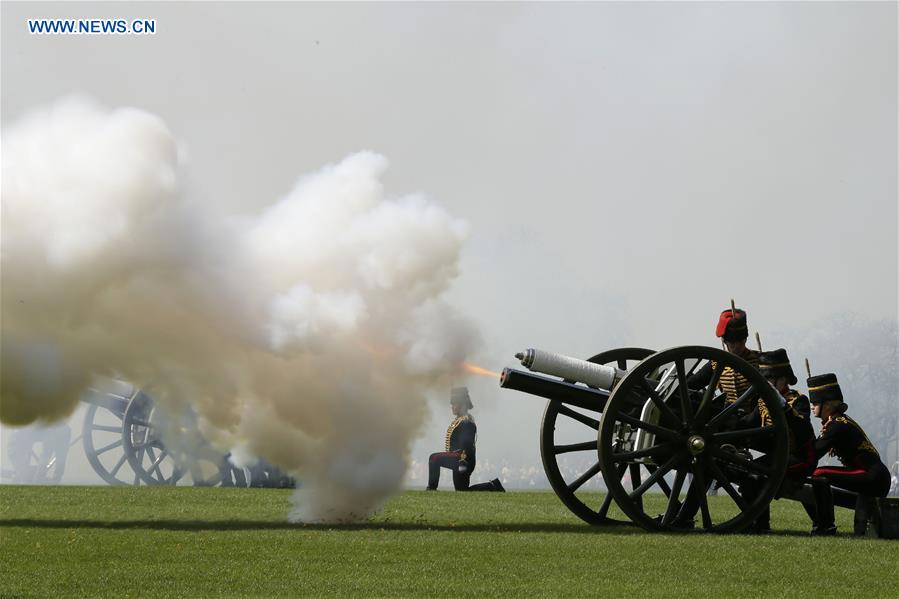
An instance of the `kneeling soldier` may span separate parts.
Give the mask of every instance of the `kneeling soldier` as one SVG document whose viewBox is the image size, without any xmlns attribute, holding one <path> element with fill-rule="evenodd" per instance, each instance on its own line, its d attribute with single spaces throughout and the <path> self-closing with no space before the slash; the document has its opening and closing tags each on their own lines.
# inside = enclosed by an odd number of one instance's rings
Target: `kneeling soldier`
<svg viewBox="0 0 899 599">
<path fill-rule="evenodd" d="M 835 374 L 829 373 L 808 378 L 809 393 L 815 416 L 822 420 L 822 430 L 815 442 L 815 456 L 819 459 L 828 453 L 838 458 L 843 466 L 826 466 L 815 469 L 812 479 L 818 505 L 817 515 L 812 534 L 831 535 L 836 533 L 834 521 L 832 486 L 838 491 L 844 490 L 857 493 L 856 503 L 855 534 L 864 534 L 867 524 L 867 516 L 872 497 L 885 497 L 889 491 L 890 479 L 888 470 L 881 460 L 879 454 L 860 426 L 845 414 L 848 407 L 843 401 L 843 396 Z"/>
<path fill-rule="evenodd" d="M 786 485 L 796 484 L 810 474 L 817 463 L 814 452 L 815 437 L 810 418 L 810 404 L 807 397 L 789 387 L 797 383 L 797 379 L 793 371 L 785 348 L 759 354 L 759 371 L 779 393 L 784 401 L 784 412 L 788 426 L 789 440 L 789 455 L 785 481 Z M 757 407 L 741 424 L 747 427 L 756 427 L 771 426 L 773 423 L 763 403 L 759 401 Z M 770 532 L 770 510 L 767 506 L 753 526 L 755 532 Z M 741 485 L 741 490 L 748 496 L 755 492 L 752 484 Z"/>
<path fill-rule="evenodd" d="M 474 420 L 469 413 L 473 406 L 466 386 L 451 389 L 451 409 L 455 418 L 448 427 L 445 439 L 445 451 L 431 454 L 429 458 L 429 475 L 428 490 L 437 490 L 441 467 L 452 470 L 454 487 L 458 491 L 505 491 L 499 479 L 495 479 L 490 482 L 470 485 L 470 478 L 476 464 L 475 445 L 477 429 Z"/>
</svg>

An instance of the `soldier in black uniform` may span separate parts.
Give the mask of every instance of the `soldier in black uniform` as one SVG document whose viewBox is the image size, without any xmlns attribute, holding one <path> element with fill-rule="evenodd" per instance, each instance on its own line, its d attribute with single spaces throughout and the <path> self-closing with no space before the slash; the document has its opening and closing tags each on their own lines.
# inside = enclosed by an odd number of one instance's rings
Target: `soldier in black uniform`
<svg viewBox="0 0 899 599">
<path fill-rule="evenodd" d="M 804 479 L 811 474 L 817 463 L 814 451 L 815 436 L 810 419 L 810 404 L 807 397 L 789 387 L 797 383 L 797 379 L 793 371 L 785 348 L 772 351 L 759 353 L 759 371 L 779 393 L 784 401 L 783 407 L 787 422 L 789 437 L 789 456 L 784 484 L 790 487 L 799 487 Z M 759 402 L 755 409 L 741 421 L 741 426 L 747 428 L 770 426 L 774 424 L 763 403 Z M 770 510 L 766 507 L 754 524 L 752 531 L 762 533 L 770 532 Z M 739 489 L 748 499 L 755 491 L 753 479 L 749 479 Z"/>
<path fill-rule="evenodd" d="M 723 340 L 726 351 L 743 359 L 758 369 L 759 361 L 759 352 L 747 348 L 748 330 L 747 315 L 743 309 L 732 308 L 721 311 L 716 329 L 716 336 Z M 744 377 L 728 366 L 723 369 L 717 387 L 724 392 L 726 404 L 734 403 L 751 385 Z M 702 389 L 711 383 L 714 369 L 718 367 L 717 362 L 711 360 L 686 380 L 689 389 Z M 699 509 L 699 500 L 691 493 L 685 500 L 684 505 L 675 521 L 675 526 L 691 528 L 693 524 L 693 518 Z M 752 411 L 752 407 L 740 413 L 744 417 Z M 759 402 L 765 416 L 767 412 L 763 405 Z M 749 492 L 755 492 L 750 482 Z M 770 528 L 765 524 L 765 529 Z"/>
<path fill-rule="evenodd" d="M 788 426 L 789 440 L 789 457 L 787 469 L 787 476 L 801 478 L 810 475 L 818 461 L 814 453 L 815 434 L 810 420 L 811 414 L 810 403 L 808 397 L 789 387 L 797 383 L 797 379 L 793 371 L 785 348 L 759 354 L 759 371 L 779 393 L 784 400 L 783 406 Z M 770 426 L 774 423 L 761 402 L 750 417 L 753 426 Z"/>
<path fill-rule="evenodd" d="M 472 416 L 468 413 L 473 407 L 468 391 L 466 387 L 452 388 L 450 402 L 454 418 L 447 430 L 445 440 L 445 451 L 431 454 L 429 458 L 429 475 L 428 490 L 437 490 L 441 467 L 452 470 L 454 487 L 458 491 L 505 491 L 499 479 L 495 479 L 490 482 L 470 485 L 470 478 L 476 464 L 476 451 L 475 446 L 477 429 Z"/>
<path fill-rule="evenodd" d="M 835 374 L 829 373 L 810 377 L 807 382 L 815 416 L 822 420 L 822 430 L 815 442 L 815 456 L 819 459 L 828 453 L 838 458 L 843 466 L 824 466 L 814 470 L 812 480 L 818 506 L 812 534 L 827 535 L 835 534 L 833 505 L 835 495 L 840 505 L 852 507 L 855 492 L 855 534 L 864 534 L 867 524 L 867 517 L 872 509 L 871 498 L 887 496 L 890 484 L 890 475 L 878 452 L 859 425 L 845 414 L 848 407 L 843 401 L 843 396 Z"/>
<path fill-rule="evenodd" d="M 728 309 L 721 312 L 716 329 L 716 336 L 722 339 L 728 352 L 742 358 L 758 369 L 759 361 L 759 352 L 747 348 L 746 343 L 748 336 L 747 314 L 743 309 Z M 719 381 L 719 387 L 726 395 L 726 403 L 734 403 L 745 390 L 750 386 L 746 378 L 734 371 L 729 367 L 725 367 Z M 699 389 L 705 387 L 711 382 L 713 370 L 717 365 L 714 361 L 710 361 L 688 379 L 688 387 L 692 389 Z"/>
</svg>

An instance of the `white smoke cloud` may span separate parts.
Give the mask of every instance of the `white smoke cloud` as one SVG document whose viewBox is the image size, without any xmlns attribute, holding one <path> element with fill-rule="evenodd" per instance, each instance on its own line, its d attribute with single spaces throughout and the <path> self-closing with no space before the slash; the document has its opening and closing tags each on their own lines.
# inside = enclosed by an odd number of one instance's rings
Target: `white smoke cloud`
<svg viewBox="0 0 899 599">
<path fill-rule="evenodd" d="M 117 375 L 142 386 L 151 384 L 155 398 L 173 410 L 193 409 L 206 438 L 241 465 L 262 457 L 301 480 L 291 518 L 307 521 L 345 521 L 366 517 L 402 484 L 411 443 L 427 414 L 423 397 L 436 385 L 446 385 L 479 341 L 474 326 L 441 298 L 455 276 L 467 226 L 421 195 L 388 198 L 379 179 L 388 165 L 383 156 L 364 151 L 299 179 L 293 190 L 260 214 L 231 219 L 178 190 L 178 144 L 161 119 L 136 109 L 107 110 L 85 99 L 69 99 L 30 115 L 5 132 L 2 168 L 2 369 L 0 420 L 18 424 L 62 417 L 72 410 L 93 375 Z"/>
</svg>

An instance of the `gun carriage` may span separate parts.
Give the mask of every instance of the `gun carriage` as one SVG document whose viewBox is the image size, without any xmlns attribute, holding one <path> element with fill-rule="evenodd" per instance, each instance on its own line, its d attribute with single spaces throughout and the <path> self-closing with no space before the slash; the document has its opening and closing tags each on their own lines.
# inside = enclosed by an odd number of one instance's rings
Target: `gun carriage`
<svg viewBox="0 0 899 599">
<path fill-rule="evenodd" d="M 101 479 L 111 485 L 178 485 L 294 488 L 296 480 L 263 459 L 250 468 L 238 468 L 231 464 L 228 456 L 215 449 L 203 437 L 194 413 L 188 409 L 176 414 L 164 408 L 152 398 L 152 392 L 118 379 L 100 379 L 95 386 L 85 391 L 80 398 L 86 407 L 80 436 L 71 441 L 71 429 L 67 423 L 15 431 L 8 446 L 12 468 L 0 472 L 0 477 L 24 484 L 55 484 L 61 481 L 69 449 L 80 441 L 89 464 Z"/>
<path fill-rule="evenodd" d="M 113 485 L 163 485 L 192 484 L 198 486 L 247 486 L 248 479 L 244 470 L 232 466 L 225 456 L 215 451 L 203 440 L 194 417 L 189 413 L 178 416 L 165 414 L 147 392 L 123 381 L 109 379 L 102 387 L 89 389 L 82 397 L 82 401 L 88 404 L 84 419 L 81 438 L 86 457 L 94 470 L 106 483 Z M 164 437 L 168 437 L 169 443 L 164 443 Z"/>
<path fill-rule="evenodd" d="M 779 492 L 788 460 L 788 429 L 779 394 L 753 366 L 738 357 L 718 349 L 699 346 L 681 346 L 657 352 L 638 348 L 614 349 L 583 360 L 531 349 L 516 355 L 529 371 L 505 368 L 499 386 L 548 399 L 540 431 L 540 448 L 546 476 L 559 499 L 576 515 L 593 526 L 621 521 L 608 517 L 613 501 L 632 522 L 650 531 L 674 531 L 737 532 L 750 525 Z M 717 386 L 726 368 L 743 377 L 750 386 L 733 402 Z M 770 425 L 748 426 L 744 416 L 757 407 L 768 411 Z M 602 499 L 583 491 L 586 484 L 600 475 L 608 491 Z M 711 379 L 700 384 L 688 384 L 707 363 L 711 369 Z M 730 500 L 708 502 L 707 490 L 722 488 Z M 575 469 L 561 467 L 562 457 L 580 456 Z M 581 434 L 573 443 L 559 432 L 573 428 Z"/>
</svg>

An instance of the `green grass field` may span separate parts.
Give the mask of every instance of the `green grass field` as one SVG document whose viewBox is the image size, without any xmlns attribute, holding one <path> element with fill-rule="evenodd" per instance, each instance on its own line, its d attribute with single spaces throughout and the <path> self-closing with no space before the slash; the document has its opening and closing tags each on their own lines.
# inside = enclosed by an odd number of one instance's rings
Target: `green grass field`
<svg viewBox="0 0 899 599">
<path fill-rule="evenodd" d="M 470 494 L 413 491 L 394 498 L 367 524 L 350 526 L 305 526 L 286 523 L 290 491 L 253 489 L 143 487 L 0 487 L 0 597 L 127 596 L 434 596 L 475 597 L 498 596 L 740 596 L 899 597 L 899 541 L 851 538 L 851 512 L 838 509 L 838 538 L 809 538 L 807 518 L 798 504 L 781 500 L 772 505 L 773 536 L 658 535 L 628 526 L 592 528 L 571 516 L 550 491 Z"/>
</svg>

